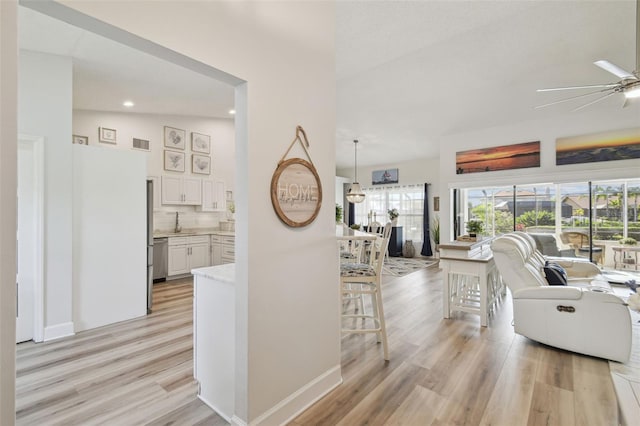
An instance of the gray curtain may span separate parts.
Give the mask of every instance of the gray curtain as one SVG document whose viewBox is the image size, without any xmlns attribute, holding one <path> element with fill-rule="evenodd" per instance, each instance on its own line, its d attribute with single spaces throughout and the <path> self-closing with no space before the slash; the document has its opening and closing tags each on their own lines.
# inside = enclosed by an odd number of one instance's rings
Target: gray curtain
<svg viewBox="0 0 640 426">
<path fill-rule="evenodd" d="M 424 195 L 423 218 L 423 243 L 421 253 L 421 255 L 426 256 L 432 256 L 433 254 L 431 246 L 430 235 L 430 227 L 429 212 L 428 183 L 424 183 Z"/>
</svg>

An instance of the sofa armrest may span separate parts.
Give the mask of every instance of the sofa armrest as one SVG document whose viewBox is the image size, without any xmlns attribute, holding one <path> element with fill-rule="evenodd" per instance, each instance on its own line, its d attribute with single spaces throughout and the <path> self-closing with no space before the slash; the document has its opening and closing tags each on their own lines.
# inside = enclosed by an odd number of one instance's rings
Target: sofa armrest
<svg viewBox="0 0 640 426">
<path fill-rule="evenodd" d="M 599 268 L 591 262 L 564 258 L 556 258 L 551 261 L 555 262 L 564 268 L 569 276 L 578 277 L 591 277 L 596 276 L 602 274 Z"/>
<path fill-rule="evenodd" d="M 592 301 L 600 303 L 610 303 L 626 305 L 625 301 L 617 295 L 605 291 L 598 287 L 593 289 L 567 286 L 543 286 L 539 287 L 529 287 L 518 290 L 513 293 L 513 299 L 527 299 L 566 300 L 578 300 L 583 299 L 586 301 Z"/>
<path fill-rule="evenodd" d="M 550 299 L 577 300 L 582 297 L 582 289 L 576 287 L 564 286 L 541 286 L 537 287 L 526 287 L 513 292 L 513 299 Z"/>
</svg>

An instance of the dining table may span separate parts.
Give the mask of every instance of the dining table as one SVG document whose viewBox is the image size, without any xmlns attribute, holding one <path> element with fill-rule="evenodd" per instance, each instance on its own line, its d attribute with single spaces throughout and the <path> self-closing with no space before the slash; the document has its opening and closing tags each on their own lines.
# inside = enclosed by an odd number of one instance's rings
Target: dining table
<svg viewBox="0 0 640 426">
<path fill-rule="evenodd" d="M 338 244 L 341 261 L 346 260 L 353 262 L 363 262 L 363 256 L 366 257 L 366 246 L 374 242 L 379 236 L 378 234 L 366 232 L 349 228 L 347 226 L 338 224 L 336 227 L 336 237 Z"/>
</svg>

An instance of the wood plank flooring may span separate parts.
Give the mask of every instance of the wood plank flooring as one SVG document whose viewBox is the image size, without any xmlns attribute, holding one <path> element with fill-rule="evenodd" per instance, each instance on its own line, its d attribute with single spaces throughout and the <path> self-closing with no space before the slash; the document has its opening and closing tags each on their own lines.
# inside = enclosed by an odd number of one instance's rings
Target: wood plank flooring
<svg viewBox="0 0 640 426">
<path fill-rule="evenodd" d="M 511 301 L 508 297 L 500 305 L 486 328 L 479 327 L 479 316 L 457 312 L 451 320 L 442 319 L 441 270 L 430 268 L 401 277 L 386 277 L 383 284 L 383 297 L 388 329 L 391 361 L 384 363 L 381 345 L 375 342 L 375 336 L 347 335 L 342 339 L 342 362 L 344 383 L 292 421 L 289 426 L 316 425 L 391 425 L 415 426 L 438 425 L 502 425 L 507 426 L 530 425 L 618 425 L 618 410 L 607 361 L 563 351 L 533 342 L 513 333 Z"/>
<path fill-rule="evenodd" d="M 17 345 L 16 417 L 18 425 L 80 425 L 95 424 L 124 425 L 162 425 L 179 424 L 226 425 L 227 423 L 196 397 L 197 385 L 193 377 L 192 332 L 192 304 L 193 286 L 191 278 L 154 285 L 154 312 L 148 316 L 80 333 L 74 336 L 46 343 L 35 344 L 30 342 Z"/>
<path fill-rule="evenodd" d="M 451 320 L 442 320 L 441 271 L 431 267 L 402 277 L 384 276 L 383 295 L 389 337 L 391 361 L 384 363 L 381 345 L 376 343 L 373 335 L 348 335 L 343 338 L 342 361 L 344 383 L 292 421 L 291 426 L 314 425 L 514 425 L 618 425 L 617 404 L 606 361 L 570 353 L 541 345 L 513 333 L 511 303 L 508 299 L 501 303 L 486 329 L 479 326 L 479 316 L 457 312 Z M 75 336 L 43 344 L 28 343 L 17 345 L 17 420 L 19 425 L 68 425 L 81 424 L 136 425 L 221 425 L 226 423 L 196 398 L 196 384 L 192 377 L 192 285 L 190 279 L 155 285 L 154 313 L 146 317 L 81 333 Z"/>
</svg>

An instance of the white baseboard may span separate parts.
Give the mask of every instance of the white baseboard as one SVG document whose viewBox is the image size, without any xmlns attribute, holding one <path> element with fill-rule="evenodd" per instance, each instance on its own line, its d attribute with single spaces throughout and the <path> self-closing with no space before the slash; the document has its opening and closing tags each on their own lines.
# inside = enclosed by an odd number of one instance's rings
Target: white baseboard
<svg viewBox="0 0 640 426">
<path fill-rule="evenodd" d="M 241 419 L 235 415 L 233 415 L 230 421 L 230 424 L 233 426 L 247 426 L 246 422 Z"/>
<path fill-rule="evenodd" d="M 73 322 L 66 322 L 68 323 L 63 323 L 45 327 L 43 341 L 48 341 L 68 336 L 75 335 Z"/>
<path fill-rule="evenodd" d="M 250 426 L 271 425 L 284 425 L 334 389 L 342 383 L 341 368 L 339 364 L 311 381 L 264 413 L 254 420 L 250 422 Z M 243 421 L 235 416 L 232 420 L 232 424 L 240 426 L 246 425 L 246 423 L 237 423 Z"/>
</svg>

